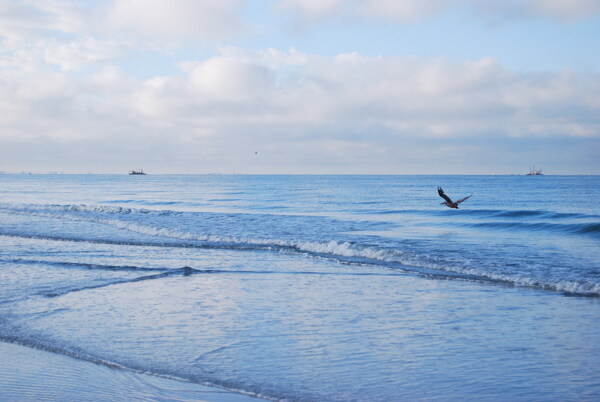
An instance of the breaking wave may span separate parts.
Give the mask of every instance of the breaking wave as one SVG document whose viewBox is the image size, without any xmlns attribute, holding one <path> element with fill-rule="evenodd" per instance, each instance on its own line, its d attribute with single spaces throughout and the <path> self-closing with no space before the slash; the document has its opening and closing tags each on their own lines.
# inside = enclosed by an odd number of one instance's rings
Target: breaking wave
<svg viewBox="0 0 600 402">
<path fill-rule="evenodd" d="M 429 253 L 395 245 L 385 246 L 381 243 L 372 243 L 359 241 L 302 239 L 298 236 L 287 238 L 198 233 L 184 229 L 171 228 L 127 218 L 135 215 L 165 217 L 186 214 L 186 212 L 163 210 L 159 211 L 115 206 L 95 205 L 0 205 L 0 211 L 37 216 L 101 223 L 125 231 L 145 236 L 145 241 L 125 241 L 68 236 L 35 235 L 20 233 L 0 233 L 5 236 L 14 236 L 62 241 L 93 242 L 139 246 L 148 246 L 271 251 L 303 254 L 311 257 L 331 259 L 341 263 L 390 268 L 404 273 L 443 279 L 460 279 L 516 286 L 522 286 L 588 296 L 600 296 L 600 280 L 585 278 L 537 278 L 527 273 L 495 271 L 480 264 L 474 264 Z M 459 225 L 491 229 L 540 231 L 600 235 L 600 223 L 578 222 L 495 221 L 460 222 Z M 564 219 L 591 218 L 587 214 L 562 214 L 544 211 L 531 211 L 473 210 L 464 215 L 471 216 L 511 218 L 525 217 Z M 415 211 L 397 211 L 394 213 L 418 213 Z M 107 266 L 106 269 L 129 269 L 130 267 L 116 268 Z M 103 268 L 97 266 L 87 268 Z"/>
</svg>

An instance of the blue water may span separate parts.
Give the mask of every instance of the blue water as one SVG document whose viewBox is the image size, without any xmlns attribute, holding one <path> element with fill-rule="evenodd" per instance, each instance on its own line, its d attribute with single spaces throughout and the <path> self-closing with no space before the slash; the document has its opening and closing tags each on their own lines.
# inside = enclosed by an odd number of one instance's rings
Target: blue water
<svg viewBox="0 0 600 402">
<path fill-rule="evenodd" d="M 597 400 L 600 396 L 600 253 L 600 176 L 286 176 L 204 175 L 179 176 L 75 175 L 0 175 L 0 339 L 145 373 L 221 386 L 269 399 L 304 400 L 454 400 L 459 398 L 529 400 Z M 454 199 L 473 194 L 457 211 L 441 205 L 437 185 Z"/>
</svg>

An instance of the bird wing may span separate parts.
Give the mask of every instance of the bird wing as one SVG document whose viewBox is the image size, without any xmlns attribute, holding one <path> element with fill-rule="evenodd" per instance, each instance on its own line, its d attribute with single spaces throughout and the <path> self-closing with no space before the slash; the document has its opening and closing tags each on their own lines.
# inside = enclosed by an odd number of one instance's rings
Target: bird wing
<svg viewBox="0 0 600 402">
<path fill-rule="evenodd" d="M 471 195 L 468 196 L 463 198 L 456 201 L 456 204 L 459 204 L 464 201 L 471 197 Z"/>
<path fill-rule="evenodd" d="M 446 195 L 441 187 L 438 187 L 438 192 L 439 196 L 446 200 L 447 202 L 452 203 L 452 200 Z"/>
</svg>

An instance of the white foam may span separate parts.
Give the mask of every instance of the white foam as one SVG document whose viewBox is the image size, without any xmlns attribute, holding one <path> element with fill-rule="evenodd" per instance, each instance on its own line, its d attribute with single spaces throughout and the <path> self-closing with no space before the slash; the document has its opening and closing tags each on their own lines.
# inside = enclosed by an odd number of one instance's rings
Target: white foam
<svg viewBox="0 0 600 402">
<path fill-rule="evenodd" d="M 460 263 L 451 263 L 443 260 L 439 261 L 425 255 L 412 253 L 397 249 L 385 249 L 374 246 L 363 246 L 344 241 L 340 242 L 334 240 L 323 242 L 314 241 L 270 239 L 234 236 L 209 235 L 199 235 L 177 230 L 155 227 L 134 222 L 90 216 L 73 216 L 72 212 L 117 215 L 141 213 L 165 215 L 178 212 L 170 211 L 160 211 L 99 205 L 22 205 L 0 204 L 0 208 L 36 216 L 66 219 L 77 221 L 88 221 L 110 225 L 117 228 L 144 235 L 206 243 L 215 247 L 224 246 L 245 248 L 249 246 L 266 249 L 271 248 L 285 249 L 338 259 L 360 260 L 351 262 L 363 262 L 376 264 L 380 262 L 394 264 L 399 268 L 424 273 L 418 269 L 433 270 L 425 273 L 432 274 L 451 273 L 481 280 L 572 293 L 590 295 L 600 295 L 600 282 L 580 281 L 573 280 L 545 281 L 517 274 L 496 273 L 466 266 Z"/>
</svg>

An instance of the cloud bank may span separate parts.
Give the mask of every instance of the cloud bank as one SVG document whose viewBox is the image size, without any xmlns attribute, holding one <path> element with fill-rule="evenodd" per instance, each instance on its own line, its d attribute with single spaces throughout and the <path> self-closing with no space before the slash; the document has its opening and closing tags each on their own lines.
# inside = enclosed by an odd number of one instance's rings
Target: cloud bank
<svg viewBox="0 0 600 402">
<path fill-rule="evenodd" d="M 366 57 L 355 52 L 328 56 L 306 53 L 293 48 L 248 51 L 235 46 L 221 47 L 218 43 L 246 31 L 249 25 L 239 17 L 244 1 L 140 0 L 119 0 L 88 2 L 50 0 L 46 2 L 0 0 L 0 146 L 1 170 L 37 170 L 121 172 L 140 165 L 156 172 L 189 172 L 308 173 L 471 173 L 473 164 L 489 164 L 489 170 L 481 173 L 514 173 L 506 167 L 521 163 L 526 170 L 533 161 L 543 165 L 540 155 L 567 172 L 574 159 L 596 167 L 594 150 L 600 145 L 600 75 L 594 72 L 549 71 L 525 72 L 508 69 L 499 60 L 490 57 L 473 60 L 429 59 L 414 57 Z M 307 19 L 325 18 L 341 11 L 408 21 L 443 13 L 450 6 L 448 1 L 435 0 L 396 2 L 380 0 L 338 1 L 286 0 L 272 4 Z M 597 0 L 531 2 L 488 2 L 476 12 L 513 13 L 571 20 L 598 11 Z M 141 51 L 170 66 L 162 73 L 149 73 L 153 66 L 131 63 Z M 191 40 L 210 51 L 175 53 Z M 475 11 L 475 2 L 460 1 Z"/>
<path fill-rule="evenodd" d="M 233 160 L 256 150 L 272 155 L 274 164 L 287 160 L 302 166 L 308 155 L 325 164 L 338 160 L 363 164 L 371 160 L 393 160 L 408 143 L 427 156 L 426 145 L 433 142 L 441 144 L 476 142 L 491 138 L 542 139 L 563 138 L 598 139 L 600 131 L 600 79 L 597 75 L 560 72 L 521 73 L 505 69 L 496 59 L 485 59 L 469 61 L 427 60 L 416 58 L 369 58 L 354 54 L 343 54 L 330 58 L 273 49 L 255 52 L 227 48 L 222 54 L 203 60 L 180 63 L 180 73 L 141 80 L 126 74 L 120 68 L 107 66 L 95 73 L 74 78 L 65 71 L 32 71 L 15 79 L 4 76 L 0 86 L 0 142 L 76 143 L 83 148 L 98 144 L 107 149 L 114 147 L 132 154 L 137 146 L 162 156 L 192 158 L 190 150 L 198 150 L 209 163 L 197 165 L 199 171 L 218 168 L 218 158 L 234 165 Z"/>
</svg>

